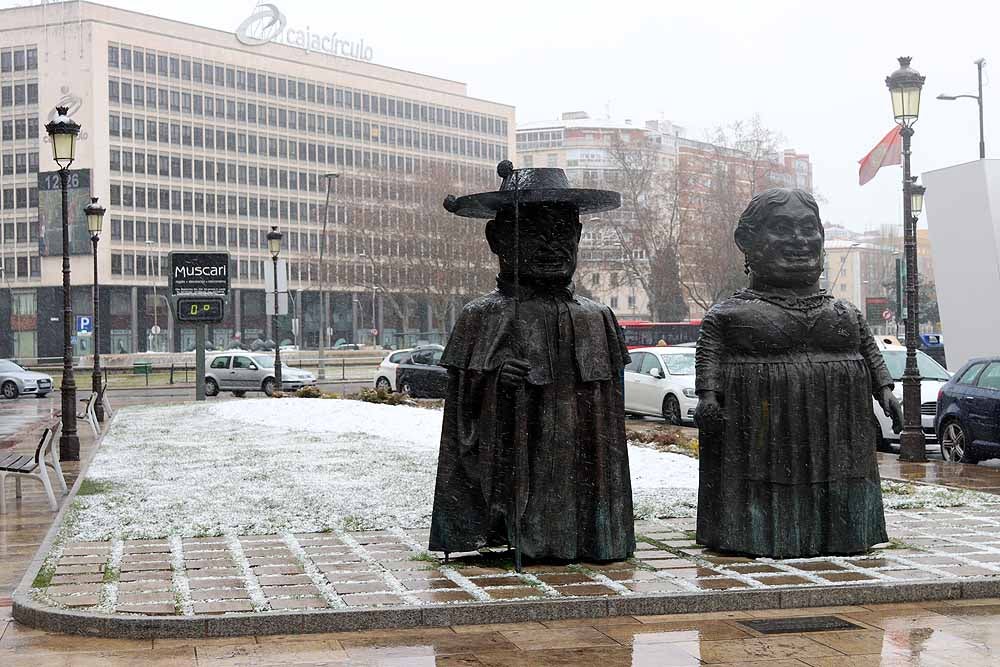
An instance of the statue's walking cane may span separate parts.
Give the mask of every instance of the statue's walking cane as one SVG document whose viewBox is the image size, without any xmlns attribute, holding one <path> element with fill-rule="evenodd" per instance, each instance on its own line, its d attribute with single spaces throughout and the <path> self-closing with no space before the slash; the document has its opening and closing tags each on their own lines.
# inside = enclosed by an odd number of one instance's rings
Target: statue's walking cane
<svg viewBox="0 0 1000 667">
<path fill-rule="evenodd" d="M 513 525 L 508 525 L 509 538 L 514 551 L 515 571 L 522 572 L 522 560 L 521 521 L 527 503 L 528 460 L 527 451 L 527 396 L 523 384 L 518 384 L 515 395 L 513 444 L 514 462 L 512 502 L 513 508 L 511 515 Z M 514 336 L 516 352 L 520 352 L 523 331 L 520 316 L 520 235 L 519 212 L 519 176 L 509 160 L 504 160 L 497 167 L 498 175 L 503 179 L 512 178 L 514 187 Z"/>
</svg>

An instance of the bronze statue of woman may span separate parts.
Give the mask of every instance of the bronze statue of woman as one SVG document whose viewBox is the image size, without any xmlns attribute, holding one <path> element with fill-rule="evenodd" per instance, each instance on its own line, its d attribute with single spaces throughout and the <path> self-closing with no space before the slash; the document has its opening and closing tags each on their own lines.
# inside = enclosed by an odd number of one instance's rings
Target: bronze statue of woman
<svg viewBox="0 0 1000 667">
<path fill-rule="evenodd" d="M 704 319 L 696 353 L 696 389 L 700 398 L 696 416 L 700 431 L 700 478 L 697 529 L 697 542 L 719 551 L 780 558 L 860 553 L 887 539 L 876 455 L 872 396 L 899 429 L 902 421 L 900 406 L 892 392 L 893 382 L 865 319 L 853 303 L 832 297 L 818 286 L 823 267 L 824 232 L 815 199 L 800 189 L 770 189 L 753 198 L 739 220 L 734 239 L 746 257 L 750 286 L 712 307 Z"/>
</svg>

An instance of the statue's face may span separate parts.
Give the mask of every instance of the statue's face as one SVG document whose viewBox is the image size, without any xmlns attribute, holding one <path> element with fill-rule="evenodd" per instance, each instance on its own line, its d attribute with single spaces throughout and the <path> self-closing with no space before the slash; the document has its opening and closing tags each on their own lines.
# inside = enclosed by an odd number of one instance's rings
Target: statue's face
<svg viewBox="0 0 1000 667">
<path fill-rule="evenodd" d="M 569 282 L 575 273 L 581 230 L 575 208 L 540 204 L 527 204 L 520 207 L 520 276 L 523 280 L 541 282 Z M 510 276 L 515 271 L 514 226 L 512 211 L 500 211 L 496 220 L 487 225 L 487 235 L 491 249 L 499 258 L 501 273 Z"/>
<path fill-rule="evenodd" d="M 810 285 L 817 281 L 823 270 L 823 236 L 820 222 L 815 213 L 793 196 L 788 202 L 773 209 L 765 222 L 757 231 L 756 238 L 748 257 L 751 268 L 758 278 L 771 285 L 792 287 Z"/>
</svg>

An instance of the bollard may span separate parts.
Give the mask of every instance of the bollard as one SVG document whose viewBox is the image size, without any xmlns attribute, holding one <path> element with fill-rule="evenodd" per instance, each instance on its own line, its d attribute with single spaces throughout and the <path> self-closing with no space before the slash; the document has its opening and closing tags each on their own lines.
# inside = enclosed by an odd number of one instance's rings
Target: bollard
<svg viewBox="0 0 1000 667">
<path fill-rule="evenodd" d="M 189 369 L 188 364 L 189 363 L 185 362 L 184 371 L 184 381 L 186 385 L 189 381 L 188 373 Z"/>
<path fill-rule="evenodd" d="M 342 357 L 342 380 L 346 379 L 346 359 Z"/>
<path fill-rule="evenodd" d="M 174 384 L 174 378 L 175 364 L 171 362 L 169 380 L 169 384 Z"/>
</svg>

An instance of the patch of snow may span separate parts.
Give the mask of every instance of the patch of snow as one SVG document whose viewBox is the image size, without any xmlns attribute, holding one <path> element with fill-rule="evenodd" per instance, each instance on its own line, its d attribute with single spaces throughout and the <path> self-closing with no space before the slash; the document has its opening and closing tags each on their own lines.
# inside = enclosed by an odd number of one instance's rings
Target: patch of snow
<svg viewBox="0 0 1000 667">
<path fill-rule="evenodd" d="M 108 490 L 76 498 L 72 522 L 67 521 L 64 539 L 93 540 L 295 533 L 429 527 L 441 426 L 441 410 L 373 404 L 358 401 L 290 398 L 213 402 L 168 406 L 136 406 L 121 409 L 88 471 L 88 479 L 106 485 Z M 636 518 L 694 517 L 697 509 L 698 461 L 687 456 L 628 446 Z M 886 508 L 910 508 L 1000 502 L 1000 498 L 916 485 L 886 486 Z"/>
</svg>

